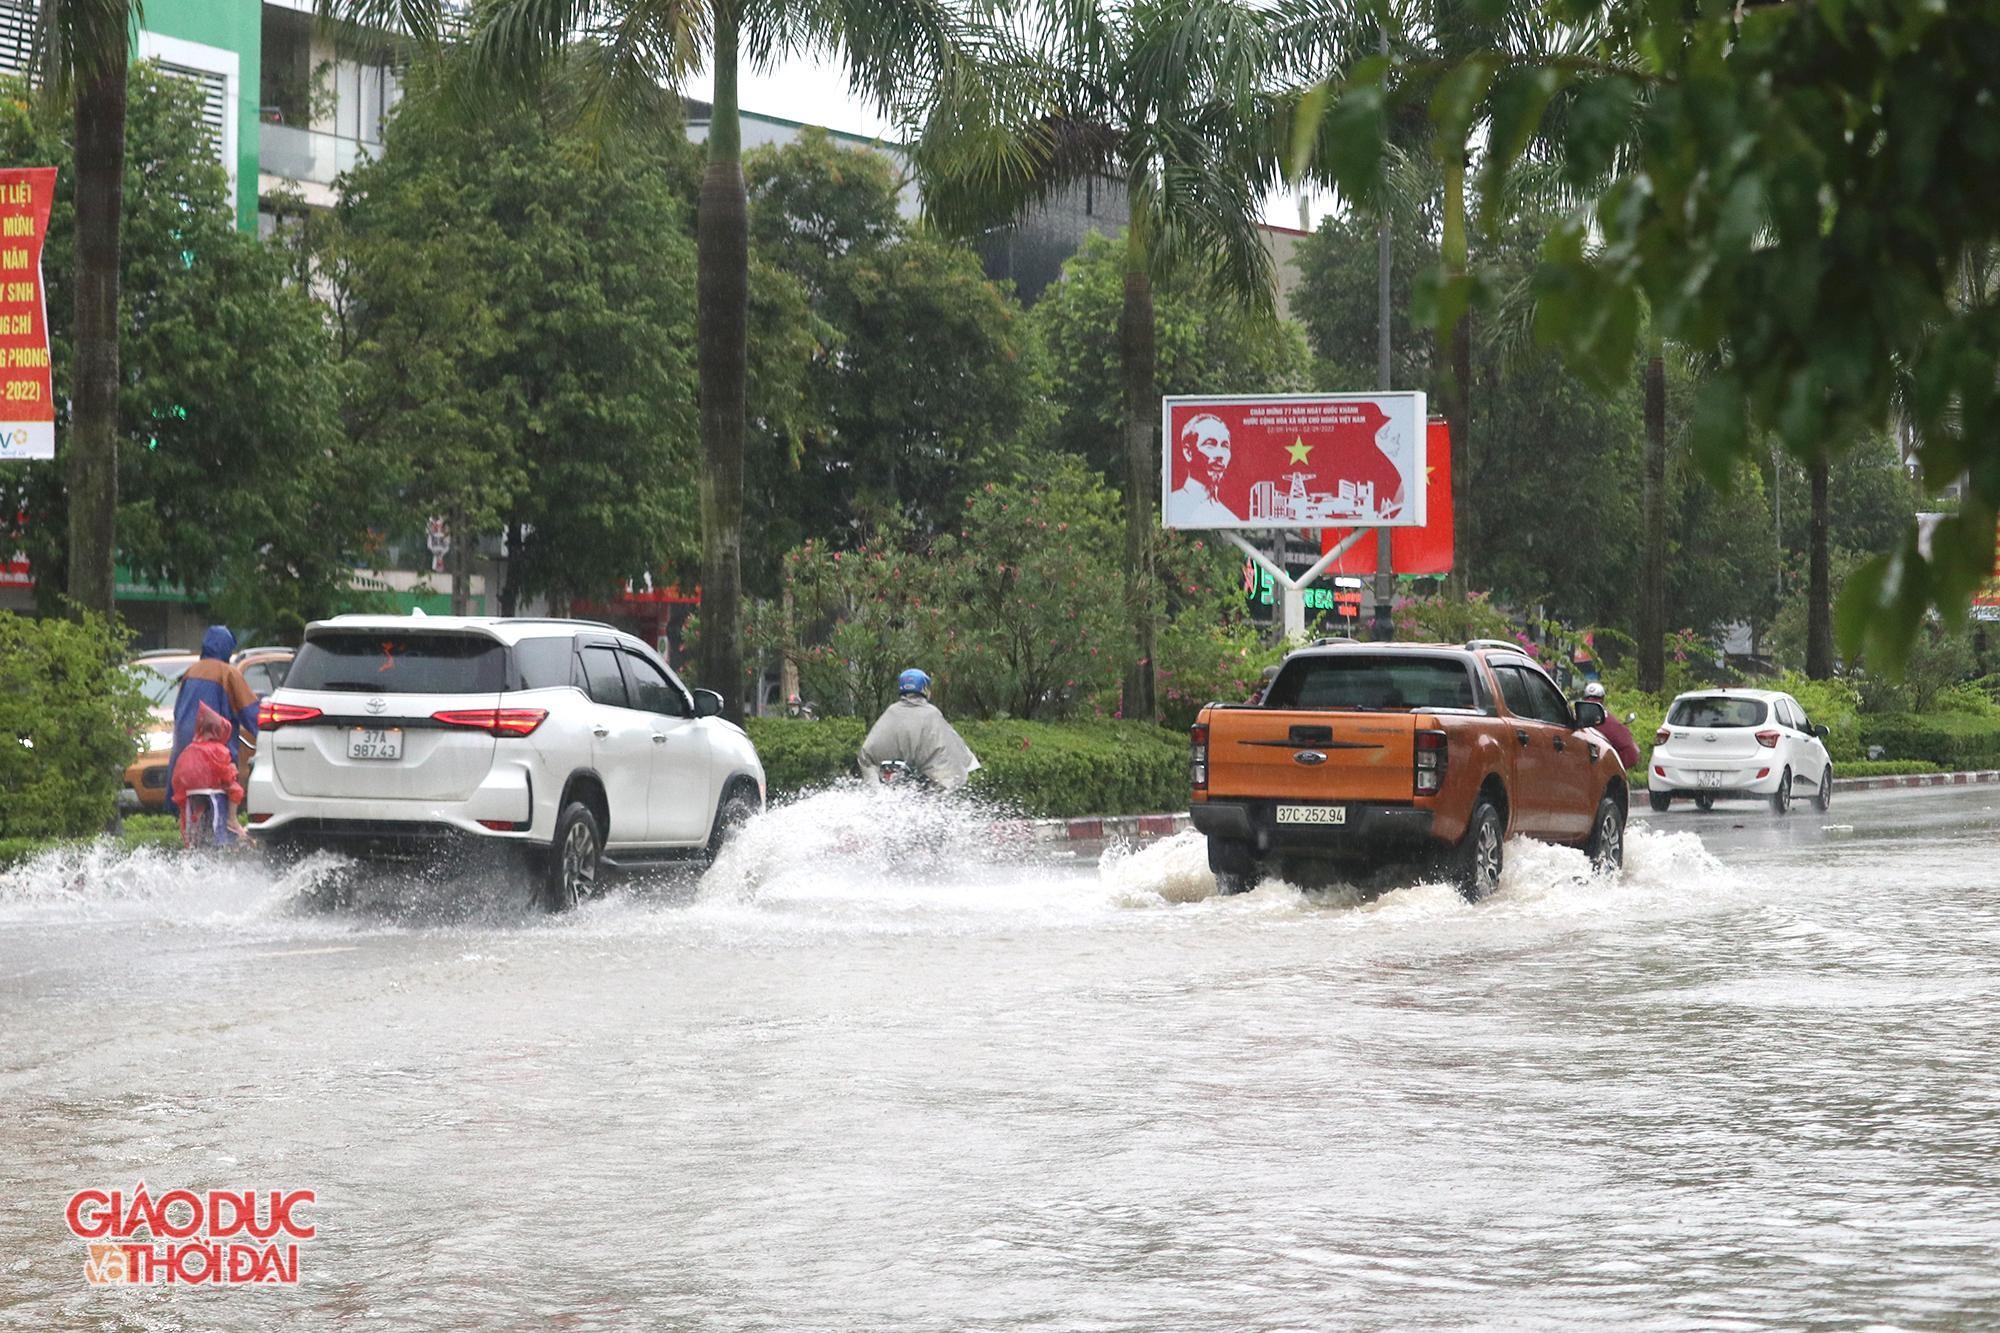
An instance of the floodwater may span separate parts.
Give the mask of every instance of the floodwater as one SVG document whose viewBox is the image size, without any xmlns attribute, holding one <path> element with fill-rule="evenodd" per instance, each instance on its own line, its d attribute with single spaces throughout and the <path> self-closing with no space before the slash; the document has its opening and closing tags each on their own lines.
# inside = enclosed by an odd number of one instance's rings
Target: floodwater
<svg viewBox="0 0 2000 1333">
<path fill-rule="evenodd" d="M 1372 899 L 1275 885 L 1215 899 L 1196 835 L 1091 856 L 1018 844 L 978 815 L 882 807 L 856 793 L 822 795 L 762 817 L 711 874 L 633 883 L 565 918 L 546 918 L 474 881 L 418 881 L 318 859 L 275 881 L 255 863 L 64 855 L 0 875 L 0 1323 L 30 1327 L 958 1329 L 1982 1326 L 2000 1321 L 2000 791 L 1845 796 L 1830 815 L 1740 807 L 1648 819 L 1621 880 L 1592 879 L 1579 853 L 1514 842 L 1501 893 L 1476 907 L 1431 884 Z M 314 1189 L 296 1288 L 91 1287 L 63 1210 L 74 1190 L 135 1188 Z M 345 876 L 356 901 L 334 911 L 324 891 Z"/>
</svg>

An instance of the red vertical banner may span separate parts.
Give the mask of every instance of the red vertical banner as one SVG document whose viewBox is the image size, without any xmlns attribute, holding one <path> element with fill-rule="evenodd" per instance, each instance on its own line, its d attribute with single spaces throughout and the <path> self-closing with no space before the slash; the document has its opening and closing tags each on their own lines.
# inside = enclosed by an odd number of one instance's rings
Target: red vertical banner
<svg viewBox="0 0 2000 1333">
<path fill-rule="evenodd" d="M 55 409 L 42 258 L 57 176 L 54 167 L 0 169 L 0 460 L 52 460 L 55 452 Z"/>
<path fill-rule="evenodd" d="M 1425 523 L 1421 526 L 1392 529 L 1392 571 L 1409 575 L 1439 575 L 1451 572 L 1454 555 L 1454 513 L 1449 432 L 1445 421 L 1433 417 L 1427 424 Z M 1366 536 L 1347 551 L 1325 572 L 1329 575 L 1372 575 L 1376 566 L 1376 540 Z M 1353 529 L 1329 527 L 1322 530 L 1321 552 L 1330 550 Z"/>
</svg>

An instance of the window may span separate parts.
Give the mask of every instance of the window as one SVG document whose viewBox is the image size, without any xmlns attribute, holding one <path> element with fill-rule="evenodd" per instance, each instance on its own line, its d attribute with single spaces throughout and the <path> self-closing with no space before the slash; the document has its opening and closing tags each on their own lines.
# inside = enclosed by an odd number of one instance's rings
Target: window
<svg viewBox="0 0 2000 1333">
<path fill-rule="evenodd" d="M 259 662 L 254 662 L 243 668 L 242 674 L 253 692 L 262 697 L 283 686 L 289 669 L 289 663 L 282 660 L 271 660 Z"/>
<path fill-rule="evenodd" d="M 385 629 L 328 631 L 309 638 L 293 662 L 285 683 L 293 689 L 374 693 L 435 694 L 499 693 L 505 686 L 506 649 L 498 641 L 478 635 L 423 633 Z"/>
<path fill-rule="evenodd" d="M 617 649 L 606 646 L 588 646 L 581 653 L 585 676 L 587 692 L 593 701 L 601 704 L 623 708 L 630 707 L 625 682 L 620 672 Z"/>
<path fill-rule="evenodd" d="M 560 688 L 572 685 L 574 648 L 572 636 L 564 635 L 524 639 L 513 647 L 516 676 L 522 689 Z"/>
<path fill-rule="evenodd" d="M 1567 704 L 1560 693 L 1547 678 L 1531 668 L 1513 665 L 1503 665 L 1494 667 L 1509 711 L 1519 718 L 1569 727 L 1573 719 Z"/>
<path fill-rule="evenodd" d="M 34 45 L 39 5 L 32 0 L 27 3 L 0 3 L 0 73 L 19 76 L 28 75 Z"/>
<path fill-rule="evenodd" d="M 640 654 L 625 649 L 622 655 L 625 669 L 630 681 L 635 707 L 651 713 L 677 717 L 686 716 L 688 711 L 684 697 L 657 666 Z"/>
<path fill-rule="evenodd" d="M 1370 711 L 1407 711 L 1432 708 L 1473 709 L 1475 704 L 1470 673 L 1463 661 L 1454 658 L 1344 652 L 1295 658 L 1277 676 L 1262 702 L 1265 707 L 1284 709 L 1336 709 Z"/>
<path fill-rule="evenodd" d="M 1767 707 L 1763 702 L 1753 699 L 1722 696 L 1699 696 L 1681 699 L 1675 703 L 1668 717 L 1668 726 L 1706 728 L 1747 728 L 1763 725 L 1767 716 Z"/>
</svg>

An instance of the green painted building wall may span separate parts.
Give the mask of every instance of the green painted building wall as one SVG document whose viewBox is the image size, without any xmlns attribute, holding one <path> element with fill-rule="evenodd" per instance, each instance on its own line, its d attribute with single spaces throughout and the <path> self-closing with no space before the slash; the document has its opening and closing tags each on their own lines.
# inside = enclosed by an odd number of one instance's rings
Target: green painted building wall
<svg viewBox="0 0 2000 1333">
<path fill-rule="evenodd" d="M 261 84 L 262 0 L 146 0 L 143 10 L 143 29 L 160 35 L 236 52 L 239 64 L 232 111 L 236 127 L 236 197 L 239 227 L 254 233 L 257 227 L 260 129 L 259 104 Z"/>
</svg>

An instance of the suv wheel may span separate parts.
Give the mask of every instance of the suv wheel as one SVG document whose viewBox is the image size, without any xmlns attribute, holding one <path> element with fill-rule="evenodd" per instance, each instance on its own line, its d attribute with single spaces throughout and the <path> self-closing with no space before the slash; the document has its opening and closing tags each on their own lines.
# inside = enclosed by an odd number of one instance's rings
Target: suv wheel
<svg viewBox="0 0 2000 1333">
<path fill-rule="evenodd" d="M 726 794 L 718 808 L 704 855 L 707 864 L 712 865 L 724 848 L 750 819 L 759 812 L 758 802 L 742 787 L 738 785 Z"/>
<path fill-rule="evenodd" d="M 582 802 L 570 802 L 561 812 L 543 871 L 543 894 L 546 907 L 551 911 L 567 911 L 595 894 L 603 847 L 602 836 L 595 814 Z"/>
<path fill-rule="evenodd" d="M 1792 802 L 1792 771 L 1787 767 L 1783 772 L 1778 785 L 1771 797 L 1772 810 L 1779 815 L 1789 814 Z"/>
<path fill-rule="evenodd" d="M 1617 873 L 1622 867 L 1626 813 L 1612 796 L 1606 795 L 1600 800 L 1589 841 L 1586 849 L 1595 870 L 1601 873 Z"/>
<path fill-rule="evenodd" d="M 1468 902 L 1476 902 L 1494 893 L 1504 866 L 1504 829 L 1498 810 L 1490 800 L 1482 799 L 1473 807 L 1466 829 L 1453 858 L 1453 878 L 1460 893 Z"/>
</svg>

